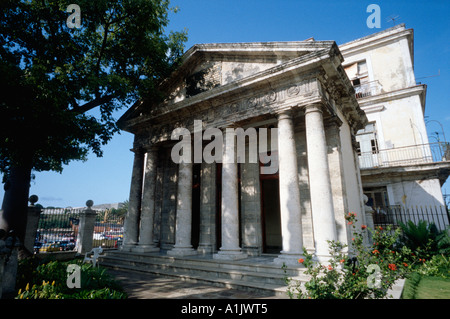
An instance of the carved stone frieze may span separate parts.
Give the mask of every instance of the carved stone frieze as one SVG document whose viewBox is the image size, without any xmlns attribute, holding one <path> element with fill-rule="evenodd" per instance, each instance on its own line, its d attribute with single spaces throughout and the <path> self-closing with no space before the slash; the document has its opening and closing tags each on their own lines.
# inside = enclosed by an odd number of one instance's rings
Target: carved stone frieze
<svg viewBox="0 0 450 319">
<path fill-rule="evenodd" d="M 178 127 L 185 127 L 192 130 L 193 120 L 202 120 L 204 124 L 210 127 L 220 127 L 228 125 L 233 122 L 237 122 L 260 115 L 274 113 L 280 107 L 284 105 L 295 105 L 301 103 L 303 98 L 314 96 L 320 97 L 321 92 L 318 80 L 314 78 L 311 78 L 292 85 L 292 84 L 282 86 L 258 93 L 251 96 L 242 96 L 240 99 L 220 104 L 212 103 L 205 109 L 199 109 L 193 112 L 186 109 L 181 109 L 176 113 L 176 117 L 169 121 L 163 121 L 164 124 L 156 125 L 152 125 L 151 134 L 146 136 L 152 136 L 151 143 L 155 143 L 170 140 L 171 132 Z"/>
</svg>

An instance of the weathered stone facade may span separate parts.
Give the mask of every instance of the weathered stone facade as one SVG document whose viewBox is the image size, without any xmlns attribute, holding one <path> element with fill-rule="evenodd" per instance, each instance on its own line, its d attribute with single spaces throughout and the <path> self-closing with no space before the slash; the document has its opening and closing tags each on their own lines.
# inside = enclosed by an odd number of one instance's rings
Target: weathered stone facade
<svg viewBox="0 0 450 319">
<path fill-rule="evenodd" d="M 362 224 L 364 207 L 354 140 L 355 133 L 366 125 L 367 119 L 356 100 L 353 87 L 341 65 L 343 59 L 336 44 L 331 41 L 303 41 L 297 42 L 218 44 L 196 45 L 185 53 L 183 62 L 177 71 L 161 85 L 168 99 L 159 105 L 148 105 L 140 101 L 130 108 L 119 121 L 119 127 L 136 135 L 133 149 L 135 156 L 130 194 L 130 208 L 126 219 L 124 250 L 143 251 L 167 250 L 170 255 L 213 253 L 216 259 L 237 259 L 264 253 L 278 253 L 275 262 L 296 263 L 304 247 L 314 252 L 319 260 L 325 259 L 328 253 L 327 240 L 338 239 L 346 243 L 349 235 L 344 216 L 349 211 L 360 213 Z M 176 128 L 187 128 L 191 133 L 195 143 L 195 137 L 211 127 L 221 129 L 225 140 L 228 127 L 253 128 L 277 128 L 278 142 L 271 153 L 277 155 L 278 171 L 274 174 L 261 174 L 261 163 L 226 161 L 236 146 L 225 142 L 223 149 L 223 163 L 173 163 L 170 150 L 175 143 L 170 135 Z M 201 120 L 202 132 L 194 131 L 194 120 Z M 203 147 L 210 142 L 204 138 Z"/>
</svg>

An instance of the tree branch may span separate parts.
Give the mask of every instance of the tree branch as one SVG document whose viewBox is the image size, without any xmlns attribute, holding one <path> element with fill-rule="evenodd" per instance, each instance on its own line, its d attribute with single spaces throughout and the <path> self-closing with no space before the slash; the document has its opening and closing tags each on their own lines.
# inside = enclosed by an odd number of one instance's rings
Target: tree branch
<svg viewBox="0 0 450 319">
<path fill-rule="evenodd" d="M 96 107 L 111 101 L 114 97 L 113 95 L 108 95 L 98 98 L 97 98 L 76 108 L 75 108 L 70 111 L 78 114 L 81 114 L 86 112 Z"/>
</svg>

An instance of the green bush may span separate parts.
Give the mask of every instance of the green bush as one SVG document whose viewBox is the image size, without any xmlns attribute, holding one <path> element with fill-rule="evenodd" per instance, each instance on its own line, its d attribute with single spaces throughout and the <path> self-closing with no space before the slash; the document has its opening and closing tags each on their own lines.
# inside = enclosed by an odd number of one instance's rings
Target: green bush
<svg viewBox="0 0 450 319">
<path fill-rule="evenodd" d="M 450 264 L 449 257 L 442 254 L 438 254 L 440 255 L 435 255 L 431 257 L 431 259 L 423 261 L 422 265 L 416 269 L 417 273 L 423 276 L 432 276 L 446 278 L 450 278 Z"/>
<path fill-rule="evenodd" d="M 399 223 L 402 230 L 402 235 L 400 239 L 402 243 L 407 246 L 414 251 L 420 249 L 425 250 L 432 253 L 437 251 L 436 240 L 438 235 L 438 231 L 436 227 L 433 223 L 428 223 L 422 220 L 416 224 L 410 220 L 406 223 Z"/>
<path fill-rule="evenodd" d="M 94 267 L 90 264 L 84 263 L 79 259 L 64 262 L 56 261 L 40 261 L 36 258 L 30 258 L 20 262 L 18 269 L 17 283 L 18 293 L 16 299 L 117 299 L 123 299 L 128 298 L 126 294 L 118 283 L 107 273 L 105 268 L 99 267 Z M 67 285 L 67 268 L 69 264 L 75 264 L 80 266 L 81 272 L 81 288 L 69 288 Z"/>
<path fill-rule="evenodd" d="M 447 229 L 439 234 L 438 235 L 436 238 L 437 244 L 438 253 L 441 254 L 450 255 L 450 227 L 447 227 Z"/>
</svg>

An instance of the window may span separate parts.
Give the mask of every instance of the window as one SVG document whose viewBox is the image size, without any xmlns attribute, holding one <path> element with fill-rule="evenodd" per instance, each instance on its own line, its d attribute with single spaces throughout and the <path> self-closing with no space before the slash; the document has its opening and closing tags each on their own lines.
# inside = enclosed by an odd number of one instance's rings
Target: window
<svg viewBox="0 0 450 319">
<path fill-rule="evenodd" d="M 356 62 L 351 64 L 344 67 L 346 73 L 349 78 L 353 83 L 353 85 L 360 85 L 369 81 L 368 76 L 368 69 L 367 65 L 366 60 L 361 60 L 363 61 Z"/>
<path fill-rule="evenodd" d="M 368 73 L 368 69 L 366 60 L 360 60 L 362 61 L 355 62 L 351 64 L 344 67 L 346 73 L 355 88 L 356 97 L 361 98 L 366 97 L 372 95 L 371 93 L 369 80 Z"/>
<path fill-rule="evenodd" d="M 368 73 L 367 64 L 365 60 L 364 60 L 357 63 L 357 74 L 360 75 L 366 75 Z"/>
<path fill-rule="evenodd" d="M 366 205 L 375 208 L 385 207 L 389 206 L 389 201 L 386 187 L 382 187 L 378 188 L 364 188 L 363 193 L 368 197 L 368 201 Z"/>
<path fill-rule="evenodd" d="M 366 125 L 366 127 L 358 131 L 356 137 L 357 146 L 356 151 L 358 155 L 361 169 L 377 167 L 379 162 L 379 150 L 377 138 L 376 127 L 375 122 L 371 122 Z"/>
<path fill-rule="evenodd" d="M 371 139 L 372 153 L 373 154 L 377 154 L 378 152 L 378 144 L 376 139 L 374 138 L 375 139 Z"/>
<path fill-rule="evenodd" d="M 356 151 L 358 156 L 361 156 L 361 145 L 359 141 L 357 141 L 356 144 Z"/>
</svg>

